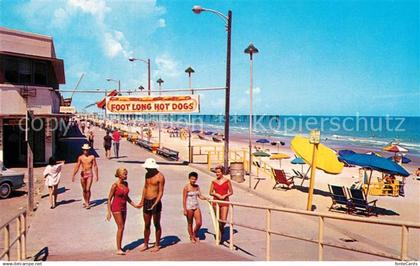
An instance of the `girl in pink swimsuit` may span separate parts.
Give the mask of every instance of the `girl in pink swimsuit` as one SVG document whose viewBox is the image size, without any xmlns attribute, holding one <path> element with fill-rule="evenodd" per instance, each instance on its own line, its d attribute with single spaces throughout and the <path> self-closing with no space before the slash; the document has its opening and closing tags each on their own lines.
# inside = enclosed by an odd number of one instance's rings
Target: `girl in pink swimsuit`
<svg viewBox="0 0 420 266">
<path fill-rule="evenodd" d="M 233 195 L 233 191 L 231 181 L 223 175 L 224 171 L 224 166 L 218 166 L 215 168 L 216 174 L 216 179 L 211 182 L 210 190 L 209 194 L 212 196 L 214 200 L 223 201 L 229 201 L 229 196 Z M 217 210 L 216 205 L 218 204 L 220 212 L 219 214 L 220 220 L 226 221 L 228 216 L 229 204 L 218 203 L 213 203 L 213 207 L 215 214 Z M 219 222 L 220 235 L 223 236 L 223 232 L 225 224 L 225 222 Z M 222 238 L 221 241 L 222 243 Z"/>
<path fill-rule="evenodd" d="M 128 171 L 124 168 L 118 168 L 115 175 L 118 179 L 112 186 L 109 193 L 108 200 L 108 211 L 106 219 L 109 221 L 111 218 L 111 212 L 118 227 L 116 239 L 117 249 L 116 254 L 121 255 L 125 255 L 125 253 L 122 249 L 121 246 L 127 210 L 127 202 L 131 205 L 136 208 L 140 208 L 139 204 L 135 205 L 132 201 L 129 196 L 129 192 L 128 183 L 126 183 Z"/>
</svg>

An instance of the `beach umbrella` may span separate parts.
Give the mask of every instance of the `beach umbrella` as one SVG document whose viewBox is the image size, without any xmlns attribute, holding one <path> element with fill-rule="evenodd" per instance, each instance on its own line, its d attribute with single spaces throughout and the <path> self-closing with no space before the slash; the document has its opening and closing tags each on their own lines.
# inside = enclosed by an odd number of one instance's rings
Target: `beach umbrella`
<svg viewBox="0 0 420 266">
<path fill-rule="evenodd" d="M 411 162 L 411 159 L 407 158 L 409 157 L 403 156 L 402 157 L 402 162 L 403 164 L 407 164 Z M 390 156 L 392 157 L 388 157 L 389 160 L 394 160 L 394 156 Z"/>
<path fill-rule="evenodd" d="M 256 151 L 258 152 L 254 152 L 253 155 L 255 157 L 268 157 L 272 156 L 270 154 L 263 151 Z"/>
<path fill-rule="evenodd" d="M 300 164 L 301 166 L 301 171 L 303 174 L 303 167 L 306 163 L 305 162 L 302 158 L 298 157 L 297 157 L 290 162 L 293 164 Z"/>
<path fill-rule="evenodd" d="M 344 164 L 338 160 L 336 153 L 331 149 L 324 145 L 320 143 L 320 131 L 313 130 L 315 131 L 311 131 L 311 138 L 307 138 L 299 135 L 294 137 L 291 142 L 291 149 L 309 165 L 311 169 L 310 181 L 308 193 L 307 210 L 312 210 L 312 200 L 315 181 L 316 169 L 320 169 L 327 173 L 332 174 L 337 174 L 341 172 L 344 166 Z"/>
<path fill-rule="evenodd" d="M 198 130 L 193 130 L 192 133 L 200 133 L 202 131 Z"/>
<path fill-rule="evenodd" d="M 279 166 L 281 169 L 281 160 L 286 159 L 290 159 L 290 156 L 288 154 L 282 153 L 275 153 L 270 156 L 270 160 L 279 160 Z"/>
<path fill-rule="evenodd" d="M 322 170 L 327 173 L 332 174 L 339 174 L 343 170 L 344 164 L 338 160 L 338 158 L 334 151 L 328 147 L 322 144 L 318 144 L 318 154 L 316 164 L 316 168 Z M 313 149 L 313 144 L 310 143 L 308 138 L 301 136 L 295 136 L 291 143 L 291 147 L 295 154 L 303 159 L 308 165 L 312 165 Z"/>
<path fill-rule="evenodd" d="M 396 144 L 390 144 L 392 145 L 388 145 L 382 149 L 385 151 L 397 153 L 405 153 L 409 151 L 407 149 L 400 146 Z"/>
<path fill-rule="evenodd" d="M 259 139 L 255 142 L 265 144 L 265 143 L 269 143 L 271 142 L 267 139 L 266 139 L 262 138 L 264 139 Z"/>
<path fill-rule="evenodd" d="M 266 143 L 270 143 L 270 140 L 263 138 L 264 139 L 259 139 L 255 142 L 263 144 L 263 148 L 264 147 Z"/>
<path fill-rule="evenodd" d="M 215 133 L 211 131 L 208 131 L 203 134 L 208 135 L 212 135 Z"/>
<path fill-rule="evenodd" d="M 393 175 L 397 175 L 405 177 L 409 176 L 409 173 L 402 167 L 393 161 L 387 159 L 382 157 L 380 157 L 374 154 L 362 154 L 357 153 L 344 156 L 340 156 L 341 160 L 342 160 L 350 164 L 361 166 L 361 167 L 370 169 L 371 173 L 369 178 L 368 187 L 365 194 L 366 196 L 368 195 L 369 187 L 372 175 L 373 170 Z"/>
</svg>

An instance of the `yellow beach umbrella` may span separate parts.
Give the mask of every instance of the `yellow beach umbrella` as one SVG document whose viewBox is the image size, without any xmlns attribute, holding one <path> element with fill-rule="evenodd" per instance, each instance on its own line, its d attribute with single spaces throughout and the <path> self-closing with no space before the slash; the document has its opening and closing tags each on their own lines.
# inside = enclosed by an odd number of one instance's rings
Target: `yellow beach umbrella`
<svg viewBox="0 0 420 266">
<path fill-rule="evenodd" d="M 315 181 L 315 169 L 320 169 L 327 173 L 333 174 L 337 174 L 341 172 L 344 166 L 344 164 L 338 160 L 336 153 L 331 149 L 324 145 L 320 144 L 320 132 L 316 130 L 311 132 L 311 138 L 309 139 L 302 136 L 295 136 L 291 142 L 291 146 L 292 150 L 308 164 L 309 164 L 311 168 L 310 183 L 308 194 L 307 211 L 312 210 L 312 200 L 313 192 Z"/>
<path fill-rule="evenodd" d="M 327 173 L 332 174 L 339 174 L 343 170 L 344 164 L 338 160 L 336 153 L 333 150 L 322 144 L 318 144 L 318 150 L 316 164 L 316 168 L 322 170 Z M 313 148 L 313 144 L 311 144 L 308 138 L 301 136 L 295 136 L 291 143 L 292 150 L 308 164 L 312 166 Z"/>
<path fill-rule="evenodd" d="M 281 160 L 286 159 L 290 159 L 290 156 L 288 154 L 282 153 L 273 153 L 270 157 L 269 159 L 272 160 L 279 160 L 280 165 L 279 165 L 281 169 Z"/>
</svg>

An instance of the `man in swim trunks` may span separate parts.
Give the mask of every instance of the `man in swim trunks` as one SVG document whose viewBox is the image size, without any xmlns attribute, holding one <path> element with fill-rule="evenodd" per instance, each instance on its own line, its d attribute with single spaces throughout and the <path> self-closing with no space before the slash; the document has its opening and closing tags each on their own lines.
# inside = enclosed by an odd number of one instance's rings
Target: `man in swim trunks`
<svg viewBox="0 0 420 266">
<path fill-rule="evenodd" d="M 150 232 L 151 220 L 153 216 L 153 223 L 155 227 L 156 235 L 156 240 L 154 248 L 153 247 L 152 252 L 157 252 L 160 248 L 160 242 L 162 231 L 160 223 L 161 214 L 162 206 L 161 200 L 163 195 L 165 180 L 163 175 L 157 170 L 159 167 L 156 162 L 153 158 L 148 158 L 142 166 L 147 170 L 145 177 L 145 184 L 143 189 L 142 196 L 140 204 L 143 208 L 143 215 L 145 227 L 144 230 L 144 243 L 140 246 L 140 251 L 145 251 L 148 247 Z"/>
<path fill-rule="evenodd" d="M 93 170 L 95 171 L 96 179 L 97 183 L 99 178 L 98 173 L 98 168 L 95 157 L 93 155 L 89 155 L 89 151 L 91 147 L 87 144 L 82 145 L 83 154 L 79 156 L 73 172 L 72 179 L 73 183 L 76 175 L 81 165 L 82 166 L 81 177 L 81 184 L 83 192 L 83 197 L 84 201 L 82 206 L 87 209 L 91 209 L 90 208 L 91 187 L 93 179 Z"/>
</svg>

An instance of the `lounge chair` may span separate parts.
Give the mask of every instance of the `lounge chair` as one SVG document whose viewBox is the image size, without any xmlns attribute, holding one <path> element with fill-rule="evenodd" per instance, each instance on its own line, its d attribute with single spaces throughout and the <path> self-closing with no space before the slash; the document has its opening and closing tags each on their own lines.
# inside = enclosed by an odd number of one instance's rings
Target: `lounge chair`
<svg viewBox="0 0 420 266">
<path fill-rule="evenodd" d="M 294 182 L 293 177 L 287 178 L 286 173 L 281 169 L 274 169 L 273 167 L 272 172 L 272 173 L 276 183 L 275 184 L 273 187 L 274 190 L 280 186 L 280 188 L 290 189 L 291 187 L 289 186 L 294 185 Z"/>
<path fill-rule="evenodd" d="M 334 210 L 338 211 L 339 209 L 343 209 L 347 212 L 345 213 L 350 213 L 351 207 L 350 202 L 347 196 L 346 190 L 344 186 L 340 186 L 332 185 L 328 184 L 329 189 L 331 194 L 332 202 L 331 207 L 330 205 L 329 211 Z"/>
<path fill-rule="evenodd" d="M 377 216 L 377 213 L 374 212 L 374 208 L 376 208 L 376 204 L 377 200 L 375 200 L 368 202 L 362 189 L 354 189 L 350 188 L 349 190 L 348 188 L 350 198 L 350 202 L 349 207 L 350 207 L 352 212 L 356 211 L 356 210 L 360 211 L 364 213 L 368 216 L 374 215 Z"/>
</svg>

